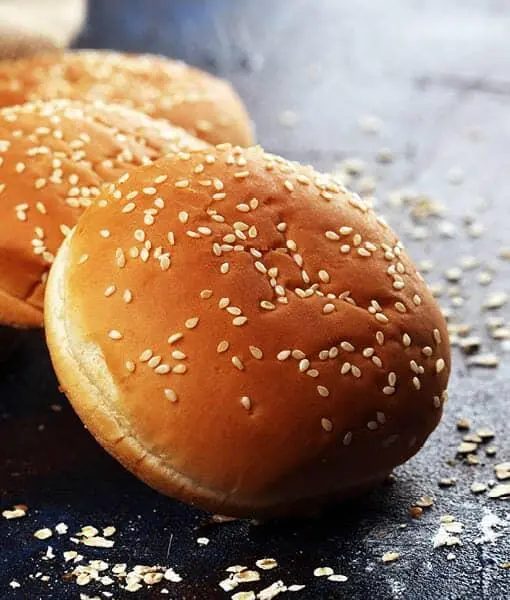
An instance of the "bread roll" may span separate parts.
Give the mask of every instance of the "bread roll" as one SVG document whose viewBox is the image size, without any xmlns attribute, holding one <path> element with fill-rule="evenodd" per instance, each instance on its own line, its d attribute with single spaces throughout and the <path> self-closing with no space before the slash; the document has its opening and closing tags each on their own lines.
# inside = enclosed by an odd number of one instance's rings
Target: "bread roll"
<svg viewBox="0 0 510 600">
<path fill-rule="evenodd" d="M 157 121 L 125 107 L 90 104 L 62 100 L 0 109 L 0 324 L 18 327 L 42 327 L 43 290 L 47 273 L 61 242 L 86 207 L 90 205 L 99 192 L 99 186 L 106 181 L 114 180 L 130 167 L 147 163 L 170 151 L 207 147 L 205 143 L 162 121 Z"/>
<path fill-rule="evenodd" d="M 0 63 L 0 107 L 40 99 L 67 98 L 90 101 L 99 100 L 127 105 L 156 118 L 164 118 L 194 135 L 211 143 L 229 142 L 246 146 L 253 142 L 251 122 L 239 97 L 227 82 L 177 61 L 154 55 L 130 55 L 107 51 L 72 51 L 59 54 L 49 54 L 16 61 L 7 61 Z"/>
<path fill-rule="evenodd" d="M 108 451 L 136 475 L 161 492 L 203 508 L 234 516 L 264 516 L 299 513 L 356 493 L 383 479 L 393 468 L 416 453 L 440 420 L 450 368 L 449 342 L 443 315 L 394 232 L 358 197 L 317 171 L 252 148 L 245 150 L 222 145 L 217 148 L 164 159 L 126 175 L 87 212 L 61 248 L 51 273 L 46 301 L 46 335 L 55 369 L 64 391 L 91 432 Z M 110 235 L 101 240 L 100 232 L 106 229 Z"/>
</svg>

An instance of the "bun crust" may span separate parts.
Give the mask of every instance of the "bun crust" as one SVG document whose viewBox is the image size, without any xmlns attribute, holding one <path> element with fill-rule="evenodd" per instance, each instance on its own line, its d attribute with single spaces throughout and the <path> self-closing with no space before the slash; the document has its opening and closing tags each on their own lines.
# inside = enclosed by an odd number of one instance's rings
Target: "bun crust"
<svg viewBox="0 0 510 600">
<path fill-rule="evenodd" d="M 55 369 L 65 392 L 90 431 L 111 454 L 144 481 L 166 494 L 205 508 L 236 516 L 262 516 L 303 512 L 334 499 L 346 497 L 384 478 L 390 470 L 416 453 L 440 420 L 450 368 L 450 351 L 445 323 L 437 305 L 393 232 L 361 199 L 314 170 L 265 153 L 259 147 L 243 150 L 224 145 L 215 149 L 166 158 L 132 173 L 88 210 L 59 253 L 51 273 L 46 300 L 46 334 Z M 100 240 L 98 232 L 107 227 L 112 235 Z"/>
<path fill-rule="evenodd" d="M 0 107 L 39 100 L 65 98 L 86 101 L 101 101 L 127 105 L 155 118 L 163 118 L 212 144 L 227 142 L 247 146 L 253 143 L 253 133 L 250 119 L 240 99 L 228 82 L 177 61 L 154 55 L 132 55 L 106 51 L 93 51 L 89 50 L 40 55 L 26 59 L 0 62 Z"/>
<path fill-rule="evenodd" d="M 22 327 L 41 327 L 43 321 L 42 314 L 44 286 L 48 270 L 65 235 L 75 224 L 78 218 L 99 193 L 102 182 L 114 180 L 128 169 L 145 164 L 167 153 L 208 146 L 183 130 L 124 107 L 97 103 L 90 104 L 62 100 L 0 109 L 0 324 Z"/>
</svg>

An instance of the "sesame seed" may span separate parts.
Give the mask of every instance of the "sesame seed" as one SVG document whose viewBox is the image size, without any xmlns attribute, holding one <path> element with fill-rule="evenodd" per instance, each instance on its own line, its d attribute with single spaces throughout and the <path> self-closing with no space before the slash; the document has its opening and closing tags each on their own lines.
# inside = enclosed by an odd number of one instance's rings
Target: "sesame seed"
<svg viewBox="0 0 510 600">
<path fill-rule="evenodd" d="M 169 344 L 172 344 L 180 340 L 184 337 L 182 333 L 178 332 L 169 336 L 168 341 Z"/>
<path fill-rule="evenodd" d="M 418 377 L 413 377 L 412 381 L 414 386 L 417 390 L 420 390 L 421 386 L 421 383 Z"/>
<path fill-rule="evenodd" d="M 298 365 L 298 368 L 300 372 L 305 372 L 309 369 L 310 365 L 310 361 L 306 358 L 302 358 L 304 359 L 301 359 Z"/>
<path fill-rule="evenodd" d="M 177 396 L 176 392 L 173 389 L 167 388 L 164 390 L 164 394 L 166 398 L 167 399 L 171 402 L 177 402 Z"/>
<path fill-rule="evenodd" d="M 242 396 L 240 400 L 241 405 L 247 410 L 250 410 L 252 406 L 251 399 L 247 396 Z"/>
<path fill-rule="evenodd" d="M 290 357 L 291 355 L 291 351 L 289 350 L 283 350 L 279 352 L 276 357 L 278 361 L 284 361 Z"/>
<path fill-rule="evenodd" d="M 130 213 L 134 211 L 136 207 L 136 204 L 133 202 L 131 202 L 125 205 L 124 205 L 121 212 L 125 214 Z"/>
<path fill-rule="evenodd" d="M 158 374 L 163 375 L 169 373 L 171 369 L 169 365 L 165 364 L 160 364 L 159 366 L 155 368 L 155 373 Z"/>
<path fill-rule="evenodd" d="M 322 418 L 321 421 L 321 425 L 325 432 L 331 432 L 333 428 L 333 424 L 331 420 L 326 418 Z"/>
<path fill-rule="evenodd" d="M 170 265 L 170 257 L 166 254 L 162 256 L 160 260 L 160 266 L 163 271 L 165 271 L 169 269 Z"/>
<path fill-rule="evenodd" d="M 445 362 L 443 358 L 439 358 L 435 363 L 436 371 L 438 374 L 442 372 L 444 370 L 445 366 Z"/>
<path fill-rule="evenodd" d="M 388 382 L 391 387 L 395 387 L 397 379 L 396 374 L 395 372 L 390 372 L 388 376 Z"/>
<path fill-rule="evenodd" d="M 108 334 L 111 339 L 114 340 L 118 340 L 122 339 L 123 336 L 122 335 L 118 330 L 110 330 L 109 334 Z"/>
<path fill-rule="evenodd" d="M 222 353 L 228 350 L 229 346 L 229 342 L 225 340 L 224 340 L 220 342 L 217 347 L 217 351 L 218 353 Z"/>
<path fill-rule="evenodd" d="M 123 251 L 121 248 L 117 248 L 116 251 L 116 265 L 120 268 L 121 268 L 125 267 L 126 263 L 126 259 Z"/>
<path fill-rule="evenodd" d="M 348 352 L 353 352 L 355 349 L 355 347 L 350 343 L 346 341 L 342 341 L 340 345 L 340 347 L 344 350 Z"/>
<path fill-rule="evenodd" d="M 289 192 L 293 192 L 294 191 L 294 187 L 293 183 L 289 180 L 287 180 L 284 182 L 284 186 Z"/>
<path fill-rule="evenodd" d="M 402 337 L 402 341 L 404 346 L 409 347 L 411 344 L 411 340 L 410 336 L 406 333 L 404 333 Z"/>
<path fill-rule="evenodd" d="M 105 289 L 104 294 L 107 297 L 109 297 L 113 295 L 116 291 L 116 286 L 114 285 L 110 285 Z"/>
<path fill-rule="evenodd" d="M 335 310 L 335 305 L 331 303 L 329 303 L 323 306 L 322 312 L 325 314 L 328 314 L 334 312 Z"/>
<path fill-rule="evenodd" d="M 319 371 L 316 369 L 309 369 L 306 373 L 306 375 L 310 377 L 315 378 L 319 376 Z"/>
<path fill-rule="evenodd" d="M 249 319 L 245 316 L 236 316 L 232 321 L 233 325 L 236 326 L 241 326 L 245 324 L 248 320 Z"/>
<path fill-rule="evenodd" d="M 157 356 L 153 356 L 148 362 L 148 366 L 153 369 L 157 367 L 157 366 L 161 364 L 162 357 L 158 355 Z"/>
<path fill-rule="evenodd" d="M 178 217 L 179 221 L 183 224 L 185 224 L 187 223 L 189 218 L 189 214 L 185 211 L 180 211 Z"/>
<path fill-rule="evenodd" d="M 433 353 L 433 349 L 429 346 L 424 346 L 421 351 L 425 356 L 430 357 Z"/>
<path fill-rule="evenodd" d="M 375 421 L 369 421 L 367 424 L 367 428 L 370 430 L 374 430 L 378 429 L 378 423 Z"/>
<path fill-rule="evenodd" d="M 275 310 L 276 308 L 276 306 L 271 302 L 266 300 L 262 300 L 260 303 L 260 306 L 266 310 Z"/>
<path fill-rule="evenodd" d="M 324 283 L 329 283 L 330 281 L 330 277 L 328 272 L 324 270 L 320 270 L 318 273 L 319 279 Z"/>
<path fill-rule="evenodd" d="M 184 364 L 180 363 L 172 368 L 172 373 L 177 374 L 183 374 L 187 372 L 187 366 Z"/>
<path fill-rule="evenodd" d="M 395 393 L 395 387 L 391 386 L 385 386 L 382 391 L 386 395 L 391 395 Z"/>
<path fill-rule="evenodd" d="M 186 358 L 186 354 L 179 350 L 173 350 L 171 354 L 172 358 L 176 359 L 177 360 L 183 360 Z"/>
<path fill-rule="evenodd" d="M 263 358 L 263 351 L 259 348 L 255 346 L 249 346 L 249 350 L 252 355 L 255 359 L 259 360 Z"/>
<path fill-rule="evenodd" d="M 344 362 L 340 370 L 341 374 L 344 375 L 351 371 L 351 364 L 348 362 Z"/>
<path fill-rule="evenodd" d="M 145 349 L 141 354 L 139 358 L 140 362 L 146 362 L 150 360 L 153 355 L 153 351 L 149 349 Z"/>
<path fill-rule="evenodd" d="M 181 180 L 177 180 L 174 185 L 176 188 L 181 189 L 188 187 L 190 182 L 189 181 L 188 179 L 179 179 Z"/>
<path fill-rule="evenodd" d="M 330 240 L 334 241 L 338 241 L 340 238 L 340 237 L 336 232 L 328 230 L 328 231 L 325 232 L 325 237 Z"/>
<path fill-rule="evenodd" d="M 342 442 L 344 446 L 348 446 L 352 442 L 352 438 L 353 436 L 352 432 L 347 432 L 344 436 Z"/>
<path fill-rule="evenodd" d="M 263 263 L 259 261 L 255 261 L 254 265 L 257 270 L 262 273 L 265 274 L 267 273 L 267 269 Z"/>
<path fill-rule="evenodd" d="M 185 327 L 188 329 L 192 329 L 196 327 L 199 321 L 199 317 L 194 317 L 185 321 Z"/>
<path fill-rule="evenodd" d="M 344 244 L 340 246 L 340 252 L 345 254 L 350 252 L 351 246 L 347 244 Z"/>
<path fill-rule="evenodd" d="M 321 385 L 317 385 L 317 390 L 320 396 L 323 397 L 328 397 L 330 393 L 327 387 Z"/>
<path fill-rule="evenodd" d="M 440 332 L 436 327 L 433 331 L 433 336 L 435 341 L 437 345 L 441 344 L 441 336 Z"/>
<path fill-rule="evenodd" d="M 361 376 L 361 370 L 356 365 L 352 365 L 351 368 L 351 373 L 355 376 L 353 377 L 360 378 Z"/>
<path fill-rule="evenodd" d="M 225 262 L 221 264 L 220 268 L 220 272 L 223 274 L 229 273 L 228 272 L 230 267 L 228 262 Z"/>
<path fill-rule="evenodd" d="M 239 370 L 244 370 L 244 365 L 240 358 L 236 356 L 233 356 L 231 360 L 233 365 Z"/>
<path fill-rule="evenodd" d="M 223 297 L 219 300 L 218 305 L 218 306 L 220 309 L 224 309 L 229 306 L 230 302 L 230 299 L 227 297 Z"/>
<path fill-rule="evenodd" d="M 128 360 L 125 363 L 126 370 L 131 373 L 132 373 L 136 370 L 136 366 L 134 362 Z"/>
<path fill-rule="evenodd" d="M 377 313 L 376 312 L 375 317 L 379 322 L 385 323 L 389 323 L 389 319 L 382 313 Z"/>
</svg>

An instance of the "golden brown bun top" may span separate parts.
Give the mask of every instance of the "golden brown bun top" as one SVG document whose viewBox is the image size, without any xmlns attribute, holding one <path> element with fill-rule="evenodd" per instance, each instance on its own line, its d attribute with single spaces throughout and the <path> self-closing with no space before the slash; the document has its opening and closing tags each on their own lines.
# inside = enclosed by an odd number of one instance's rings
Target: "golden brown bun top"
<svg viewBox="0 0 510 600">
<path fill-rule="evenodd" d="M 128 167 L 145 164 L 169 152 L 207 146 L 183 130 L 125 107 L 82 103 L 63 100 L 0 109 L 0 324 L 34 327 L 42 324 L 42 291 L 48 269 L 65 235 L 75 224 L 79 216 L 98 194 L 101 183 L 117 179 Z"/>
<path fill-rule="evenodd" d="M 21 60 L 0 62 L 0 107 L 41 99 L 69 98 L 79 100 L 101 100 L 130 106 L 156 118 L 164 118 L 210 143 L 229 142 L 246 146 L 254 142 L 250 120 L 241 101 L 229 83 L 181 62 L 154 55 L 132 55 L 106 51 L 70 51 L 59 54 L 47 54 Z"/>
<path fill-rule="evenodd" d="M 229 511 L 237 501 L 258 506 L 320 492 L 385 472 L 415 453 L 439 421 L 450 367 L 450 354 L 445 322 L 435 302 L 393 231 L 360 199 L 316 171 L 265 153 L 259 147 L 243 150 L 225 146 L 160 160 L 129 175 L 85 214 L 71 239 L 66 256 L 66 313 L 76 344 L 99 348 L 107 370 L 117 391 L 109 409 L 146 451 L 201 486 L 221 494 Z M 72 397 L 81 415 L 86 415 L 87 397 Z M 106 445 L 115 445 L 95 432 Z M 136 472 L 145 477 L 142 463 Z"/>
</svg>

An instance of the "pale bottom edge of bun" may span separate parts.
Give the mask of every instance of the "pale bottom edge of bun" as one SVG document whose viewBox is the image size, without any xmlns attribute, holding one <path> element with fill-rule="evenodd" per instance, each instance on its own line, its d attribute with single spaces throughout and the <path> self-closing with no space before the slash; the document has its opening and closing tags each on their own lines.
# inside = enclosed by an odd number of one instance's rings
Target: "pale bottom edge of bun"
<svg viewBox="0 0 510 600">
<path fill-rule="evenodd" d="M 223 494 L 202 485 L 174 468 L 160 456 L 155 455 L 136 438 L 125 418 L 115 411 L 115 397 L 119 394 L 99 348 L 72 334 L 72 326 L 66 318 L 66 299 L 65 278 L 71 234 L 63 244 L 52 267 L 48 281 L 45 302 L 45 331 L 52 361 L 61 387 L 85 426 L 103 447 L 126 468 L 157 491 L 206 510 L 240 518 L 259 517 L 265 518 L 282 516 L 315 515 L 326 505 L 355 496 L 385 480 L 390 471 L 373 474 L 366 481 L 358 480 L 356 484 L 337 490 L 336 494 L 320 498 L 282 499 L 276 503 L 273 498 L 265 504 L 260 498 L 253 500 Z"/>
</svg>

